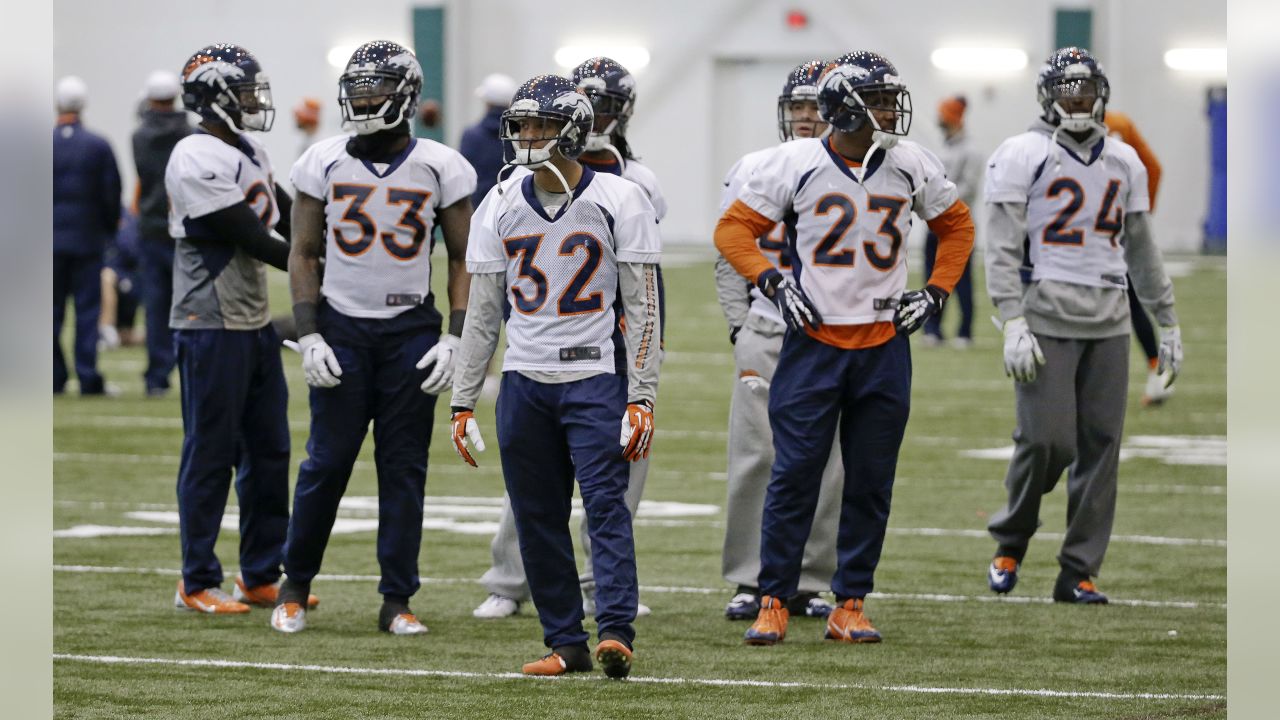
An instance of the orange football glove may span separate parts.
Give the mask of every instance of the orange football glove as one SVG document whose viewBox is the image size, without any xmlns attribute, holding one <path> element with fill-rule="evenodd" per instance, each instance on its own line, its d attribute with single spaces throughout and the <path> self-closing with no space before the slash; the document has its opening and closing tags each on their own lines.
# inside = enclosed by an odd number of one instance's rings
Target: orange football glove
<svg viewBox="0 0 1280 720">
<path fill-rule="evenodd" d="M 654 430 L 653 408 L 646 400 L 628 404 L 621 423 L 620 443 L 623 447 L 623 458 L 631 463 L 649 456 Z"/>
<path fill-rule="evenodd" d="M 477 467 L 477 463 L 467 447 L 468 439 L 478 452 L 484 452 L 485 446 L 472 410 L 458 410 L 453 413 L 451 418 L 452 438 L 455 450 L 462 459 L 473 467 Z"/>
</svg>

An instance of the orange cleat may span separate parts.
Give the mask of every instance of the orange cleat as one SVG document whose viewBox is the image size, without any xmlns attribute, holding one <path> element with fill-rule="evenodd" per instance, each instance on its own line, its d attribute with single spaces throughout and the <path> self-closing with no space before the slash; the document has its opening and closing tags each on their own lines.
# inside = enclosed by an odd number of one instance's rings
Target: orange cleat
<svg viewBox="0 0 1280 720">
<path fill-rule="evenodd" d="M 595 660 L 600 663 L 605 674 L 610 678 L 619 679 L 625 678 L 630 674 L 633 652 L 623 642 L 613 639 L 605 639 L 598 643 L 595 654 Z"/>
<path fill-rule="evenodd" d="M 785 639 L 789 617 L 789 613 L 783 601 L 775 597 L 766 595 L 761 597 L 759 613 L 753 625 L 745 633 L 744 640 L 746 644 L 753 645 L 771 646 L 781 642 Z"/>
<path fill-rule="evenodd" d="M 189 594 L 185 593 L 184 582 L 179 579 L 174 600 L 175 609 L 188 610 L 211 614 L 241 614 L 250 612 L 250 607 L 244 603 L 234 600 L 218 587 L 206 588 Z"/>
<path fill-rule="evenodd" d="M 825 635 L 825 639 L 831 639 L 849 643 L 876 643 L 881 642 L 881 635 L 872 625 L 863 612 L 864 598 L 851 598 L 840 604 L 829 616 Z"/>
<path fill-rule="evenodd" d="M 557 676 L 574 672 L 590 672 L 593 668 L 590 656 L 585 645 L 574 645 L 554 648 L 552 652 L 537 660 L 523 665 L 522 672 L 527 675 L 540 676 Z"/>
<path fill-rule="evenodd" d="M 277 605 L 280 582 L 260 585 L 251 588 L 246 586 L 242 576 L 238 573 L 235 580 L 235 588 L 233 592 L 234 599 L 245 604 L 269 608 L 273 608 Z M 319 600 L 314 594 L 308 594 L 307 609 L 313 609 L 318 606 Z"/>
</svg>

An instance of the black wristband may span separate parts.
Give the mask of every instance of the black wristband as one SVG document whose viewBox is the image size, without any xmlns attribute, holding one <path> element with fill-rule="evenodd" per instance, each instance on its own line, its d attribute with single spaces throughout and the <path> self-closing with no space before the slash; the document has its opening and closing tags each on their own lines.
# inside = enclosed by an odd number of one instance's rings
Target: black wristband
<svg viewBox="0 0 1280 720">
<path fill-rule="evenodd" d="M 453 335 L 460 338 L 462 334 L 464 326 L 466 313 L 466 309 L 451 310 L 449 317 L 448 328 L 448 334 Z"/>
<path fill-rule="evenodd" d="M 293 304 L 293 313 L 295 321 L 297 333 L 299 338 L 318 332 L 317 309 L 317 303 L 309 301 L 304 301 Z"/>
<path fill-rule="evenodd" d="M 473 412 L 473 408 L 466 407 L 462 406 L 450 406 L 451 414 L 455 414 L 459 412 Z"/>
</svg>

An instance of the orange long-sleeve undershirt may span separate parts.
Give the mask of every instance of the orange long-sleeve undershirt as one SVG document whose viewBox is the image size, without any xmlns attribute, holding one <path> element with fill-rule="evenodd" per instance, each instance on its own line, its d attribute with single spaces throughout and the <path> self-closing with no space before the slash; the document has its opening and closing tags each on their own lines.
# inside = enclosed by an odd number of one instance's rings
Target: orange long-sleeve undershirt
<svg viewBox="0 0 1280 720">
<path fill-rule="evenodd" d="M 1162 166 L 1155 155 L 1133 123 L 1130 117 L 1123 113 L 1107 111 L 1104 117 L 1104 121 L 1109 131 L 1119 136 L 1121 140 L 1135 149 L 1148 174 L 1148 187 L 1151 210 L 1154 211 L 1156 204 L 1156 197 L 1162 173 Z"/>
<path fill-rule="evenodd" d="M 740 201 L 735 201 L 718 222 L 714 235 L 715 245 L 723 257 L 743 276 L 755 283 L 763 272 L 774 267 L 759 249 L 755 239 L 772 228 L 774 222 Z M 927 224 L 940 240 L 933 273 L 927 282 L 950 293 L 959 279 L 971 253 L 974 237 L 974 225 L 968 208 L 959 200 Z M 892 322 L 876 322 L 859 325 L 839 325 L 823 324 L 819 329 L 805 328 L 808 335 L 821 342 L 844 349 L 861 349 L 882 345 L 894 337 L 895 331 Z"/>
</svg>

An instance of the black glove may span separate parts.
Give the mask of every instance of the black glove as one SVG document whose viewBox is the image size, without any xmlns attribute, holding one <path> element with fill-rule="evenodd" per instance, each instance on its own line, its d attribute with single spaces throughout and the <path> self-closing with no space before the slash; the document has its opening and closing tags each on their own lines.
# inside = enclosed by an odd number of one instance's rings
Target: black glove
<svg viewBox="0 0 1280 720">
<path fill-rule="evenodd" d="M 934 285 L 927 285 L 924 289 L 904 293 L 901 297 L 893 319 L 896 332 L 901 335 L 909 335 L 917 330 L 931 317 L 940 312 L 948 296 L 947 292 Z"/>
<path fill-rule="evenodd" d="M 760 275 L 757 281 L 757 286 L 778 308 L 789 329 L 797 331 L 802 330 L 806 324 L 815 329 L 821 326 L 822 320 L 820 313 L 803 291 L 788 278 L 783 277 L 778 270 L 771 268 Z"/>
</svg>

